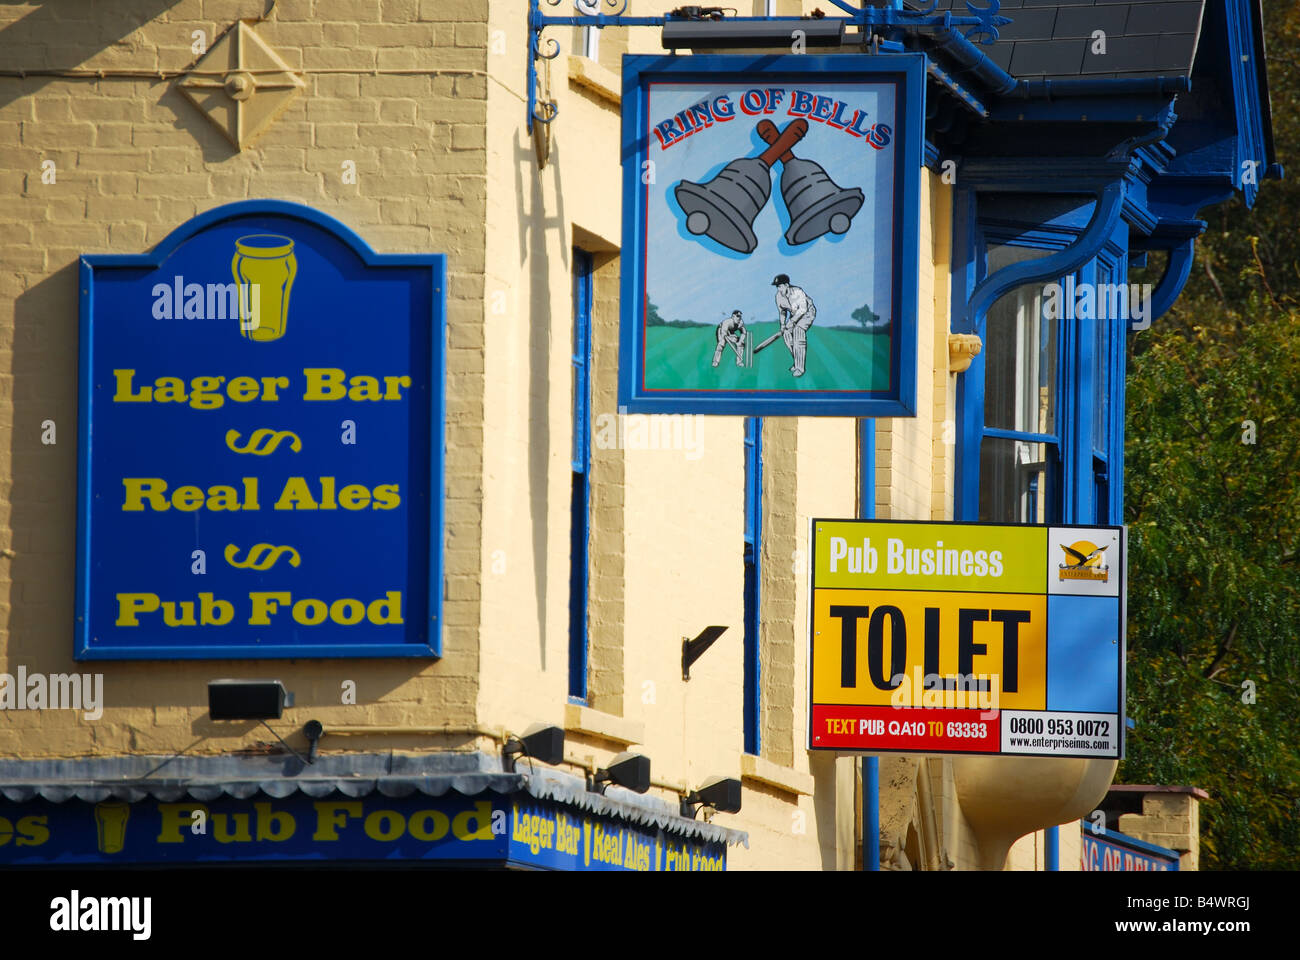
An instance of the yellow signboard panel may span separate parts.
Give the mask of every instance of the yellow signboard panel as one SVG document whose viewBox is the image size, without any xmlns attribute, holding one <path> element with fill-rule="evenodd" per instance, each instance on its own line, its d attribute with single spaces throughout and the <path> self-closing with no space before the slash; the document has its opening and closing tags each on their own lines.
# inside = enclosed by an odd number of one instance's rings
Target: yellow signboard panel
<svg viewBox="0 0 1300 960">
<path fill-rule="evenodd" d="M 818 703 L 863 704 L 907 707 L 974 706 L 1045 710 L 1046 706 L 1046 597 L 1041 594 L 1002 594 L 818 589 L 813 622 L 813 701 Z"/>
<path fill-rule="evenodd" d="M 1048 533 L 1046 527 L 873 522 L 865 528 L 862 521 L 818 521 L 815 542 L 816 579 L 818 587 L 875 588 L 1000 592 L 1005 593 L 1044 593 L 1047 575 L 1042 561 Z"/>
</svg>

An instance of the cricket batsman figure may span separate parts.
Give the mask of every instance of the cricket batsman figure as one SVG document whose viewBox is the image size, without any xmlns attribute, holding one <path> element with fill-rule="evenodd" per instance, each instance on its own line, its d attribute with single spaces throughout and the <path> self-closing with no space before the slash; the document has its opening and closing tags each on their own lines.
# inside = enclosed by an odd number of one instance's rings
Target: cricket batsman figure
<svg viewBox="0 0 1300 960">
<path fill-rule="evenodd" d="M 725 346 L 729 345 L 736 354 L 736 366 L 743 366 L 743 348 L 745 329 L 741 310 L 735 310 L 729 317 L 717 326 L 717 344 L 712 363 L 712 367 L 717 367 L 721 359 Z"/>
<path fill-rule="evenodd" d="M 775 299 L 783 338 L 792 355 L 794 364 L 790 369 L 795 378 L 802 376 L 805 371 L 806 349 L 806 332 L 815 320 L 816 312 L 815 305 L 802 288 L 792 285 L 788 276 L 784 274 L 778 274 L 771 283 L 777 288 Z"/>
</svg>

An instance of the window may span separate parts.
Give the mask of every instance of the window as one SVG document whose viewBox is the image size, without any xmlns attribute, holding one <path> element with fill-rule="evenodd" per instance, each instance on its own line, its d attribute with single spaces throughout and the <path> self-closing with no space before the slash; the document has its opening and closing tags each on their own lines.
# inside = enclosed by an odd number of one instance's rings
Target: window
<svg viewBox="0 0 1300 960">
<path fill-rule="evenodd" d="M 585 704 L 587 700 L 588 622 L 591 444 L 591 333 L 592 259 L 589 253 L 573 249 L 573 285 L 574 319 L 572 364 L 573 408 L 571 513 L 569 667 L 569 697 Z"/>
<path fill-rule="evenodd" d="M 744 651 L 743 728 L 744 752 L 759 755 L 761 746 L 760 727 L 760 630 L 762 518 L 762 418 L 746 418 L 744 431 L 745 510 L 743 551 L 744 567 Z"/>
<path fill-rule="evenodd" d="M 599 41 L 600 27 L 582 27 L 582 55 L 592 60 L 599 60 Z M 574 0 L 577 16 L 593 16 L 601 13 L 600 6 L 600 0 Z"/>
<path fill-rule="evenodd" d="M 991 307 L 986 318 L 985 405 L 983 438 L 981 444 L 980 519 L 1004 523 L 1043 523 L 1059 514 L 1061 439 L 1057 424 L 1059 351 L 1058 321 L 1044 316 L 1042 284 L 1028 284 L 1009 293 Z M 989 271 L 1042 255 L 1033 249 L 1003 246 L 989 251 Z"/>
<path fill-rule="evenodd" d="M 1117 475 L 1122 461 L 1123 425 L 1115 420 L 1122 407 L 1123 349 L 1127 294 L 1126 226 L 1122 224 L 1095 259 L 1056 281 L 1034 281 L 1009 291 L 990 307 L 982 323 L 983 353 L 965 375 L 974 379 L 962 392 L 963 437 L 978 448 L 976 455 L 961 457 L 959 518 L 970 520 L 977 504 L 978 520 L 1002 523 L 1112 523 L 1120 514 L 1122 492 Z M 1092 209 L 1087 205 L 1072 211 L 1056 197 L 1037 222 L 1027 219 L 1018 230 L 1005 219 L 1006 200 L 999 200 L 997 225 L 982 223 L 971 252 L 983 277 L 1010 265 L 1040 259 L 1070 244 L 1086 223 Z M 1036 203 L 1026 199 L 1024 209 L 1034 212 Z"/>
<path fill-rule="evenodd" d="M 1099 315 L 1094 321 L 1094 347 L 1093 354 L 1095 358 L 1093 414 L 1091 428 L 1091 448 L 1094 485 L 1095 521 L 1104 524 L 1112 523 L 1109 481 L 1109 441 L 1111 433 L 1109 419 L 1112 406 L 1109 398 L 1113 361 L 1111 347 L 1115 325 L 1108 310 L 1097 310 Z M 1099 291 L 1113 290 L 1118 271 L 1115 266 L 1102 261 L 1097 268 Z M 1104 302 L 1111 303 L 1114 299 L 1107 296 Z M 1103 302 L 1103 298 L 1099 293 L 1098 302 Z"/>
</svg>

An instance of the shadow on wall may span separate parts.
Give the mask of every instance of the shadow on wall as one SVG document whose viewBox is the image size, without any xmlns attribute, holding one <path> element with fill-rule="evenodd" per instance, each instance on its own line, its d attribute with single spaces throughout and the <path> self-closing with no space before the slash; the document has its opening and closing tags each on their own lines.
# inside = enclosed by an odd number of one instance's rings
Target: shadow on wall
<svg viewBox="0 0 1300 960">
<path fill-rule="evenodd" d="M 846 841 L 849 845 L 846 854 L 848 867 L 852 869 L 854 852 L 852 846 L 856 839 L 852 826 L 854 820 L 851 810 L 846 822 L 850 825 L 846 838 L 839 835 L 840 823 L 837 815 L 840 811 L 841 799 L 838 789 L 836 756 L 819 751 L 809 753 L 809 768 L 814 780 L 813 806 L 821 858 L 821 870 L 834 871 L 840 869 L 840 856 L 837 848 Z"/>
<path fill-rule="evenodd" d="M 134 49 L 125 39 L 136 30 L 177 5 L 181 0 L 120 0 L 110 3 L 94 3 L 87 0 L 22 0 L 21 6 L 36 6 L 34 10 L 0 27 L 0 69 L 8 71 L 76 69 L 95 55 L 115 48 L 128 55 Z M 26 96 L 35 96 L 52 78 L 38 77 L 0 83 L 0 108 Z M 0 0 L 0 17 L 8 21 L 15 12 L 4 8 L 19 5 L 13 0 Z M 112 63 L 113 68 L 153 69 L 153 64 L 129 63 L 124 61 Z M 189 37 L 181 37 L 175 42 L 189 45 Z M 256 2 L 249 4 L 249 15 L 256 11 Z"/>
<path fill-rule="evenodd" d="M 549 167 L 554 182 L 555 214 L 547 216 L 543 185 L 531 138 L 521 130 L 515 134 L 515 194 L 520 205 L 519 266 L 528 266 L 528 399 L 529 433 L 528 473 L 536 611 L 539 634 L 539 663 L 542 670 L 547 669 L 548 539 L 550 432 L 550 362 L 553 338 L 572 344 L 572 320 L 570 316 L 553 317 L 551 309 L 553 298 L 550 276 L 552 262 L 547 246 L 547 230 L 557 230 L 561 263 L 572 269 L 563 203 L 558 144 L 553 143 Z"/>
<path fill-rule="evenodd" d="M 12 343 L 12 412 L 9 491 L 10 526 L 7 673 L 24 664 L 30 674 L 70 671 L 74 629 L 77 426 L 77 264 L 66 264 L 16 298 Z"/>
<path fill-rule="evenodd" d="M 82 65 L 99 56 L 94 66 L 108 70 L 179 71 L 191 68 L 204 54 L 192 53 L 189 25 L 176 25 L 175 45 L 184 51 L 184 60 L 175 52 L 164 59 L 143 42 L 132 43 L 124 39 L 177 4 L 180 0 L 146 0 L 96 4 L 88 0 L 35 0 L 39 5 L 35 11 L 0 27 L 0 69 L 7 74 L 24 71 L 89 69 Z M 241 153 L 180 91 L 175 78 L 101 79 L 28 76 L 9 78 L 0 83 L 0 110 L 17 99 L 40 96 L 44 88 L 52 82 L 71 82 L 77 91 L 91 90 L 106 83 L 148 84 L 151 89 L 143 96 L 174 113 L 173 128 L 185 131 L 202 150 L 204 164 L 220 163 Z M 209 48 L 237 24 L 217 22 L 209 26 L 217 32 L 206 40 Z M 257 10 L 257 0 L 246 3 L 250 17 Z M 14 0 L 0 0 L 0 18 L 5 16 L 4 7 Z M 106 52 L 117 54 L 109 63 L 100 55 Z M 303 110 L 305 97 L 289 109 Z M 268 0 L 267 9 L 275 4 Z"/>
</svg>

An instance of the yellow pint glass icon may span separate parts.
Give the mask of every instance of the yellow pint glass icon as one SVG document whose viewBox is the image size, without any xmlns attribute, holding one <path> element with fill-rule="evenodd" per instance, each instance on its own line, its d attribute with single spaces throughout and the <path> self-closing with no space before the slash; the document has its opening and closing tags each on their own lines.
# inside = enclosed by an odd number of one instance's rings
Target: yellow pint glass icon
<svg viewBox="0 0 1300 960">
<path fill-rule="evenodd" d="M 94 810 L 99 850 L 104 853 L 118 853 L 124 848 L 126 827 L 129 815 L 129 804 L 122 802 L 107 801 L 96 804 Z"/>
<path fill-rule="evenodd" d="M 271 234 L 259 234 L 240 237 L 235 241 L 236 253 L 232 260 L 232 272 L 237 285 L 241 335 L 256 341 L 271 341 L 279 338 L 286 333 L 291 288 L 297 271 L 297 261 L 293 254 L 293 239 L 284 236 Z"/>
</svg>

